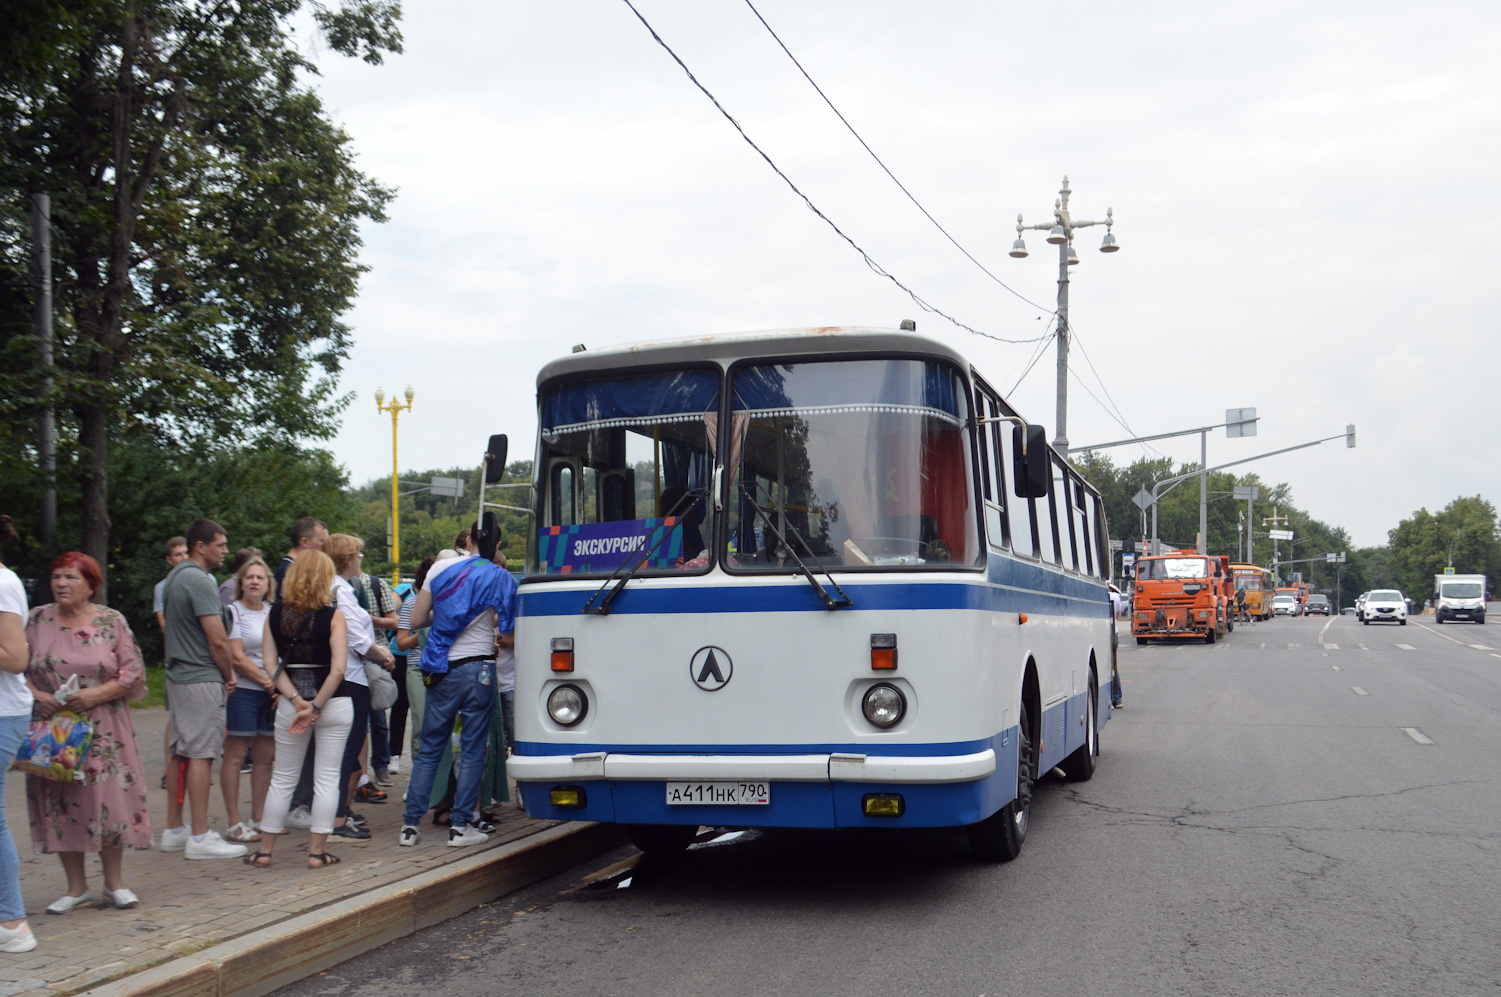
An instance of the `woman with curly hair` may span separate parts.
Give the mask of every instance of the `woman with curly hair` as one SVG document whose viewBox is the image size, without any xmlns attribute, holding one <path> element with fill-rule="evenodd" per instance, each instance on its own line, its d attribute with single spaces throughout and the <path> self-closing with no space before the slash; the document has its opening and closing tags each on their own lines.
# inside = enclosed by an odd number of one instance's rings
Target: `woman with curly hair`
<svg viewBox="0 0 1501 997">
<path fill-rule="evenodd" d="M 28 774 L 27 793 L 34 845 L 41 851 L 58 855 L 67 879 L 67 893 L 45 909 L 50 914 L 66 914 L 92 900 L 85 873 L 85 853 L 99 852 L 104 874 L 104 901 L 118 908 L 135 907 L 140 899 L 123 882 L 123 855 L 126 847 L 149 851 L 153 844 L 144 776 L 128 701 L 145 696 L 144 666 L 132 632 L 120 613 L 90 601 L 102 582 L 101 568 L 91 556 L 70 551 L 55 559 L 51 572 L 52 603 L 32 609 L 26 629 L 31 651 L 25 678 L 35 701 L 34 719 L 47 719 L 61 709 L 82 714 L 93 730 L 80 781 L 61 782 Z M 76 675 L 80 689 L 62 702 L 55 696 L 61 686 Z"/>
<path fill-rule="evenodd" d="M 311 740 L 316 739 L 313 779 L 314 793 L 307 865 L 311 868 L 326 868 L 340 861 L 325 849 L 342 796 L 340 773 L 354 713 L 349 682 L 345 681 L 348 654 L 346 618 L 333 604 L 334 565 L 328 556 L 317 550 L 299 551 L 284 576 L 281 597 L 272 608 L 265 623 L 262 644 L 264 666 L 279 694 L 276 719 L 274 771 L 266 800 L 258 851 L 243 857 L 246 864 L 260 868 L 271 865 L 276 837 L 284 831 L 286 818 Z"/>
</svg>

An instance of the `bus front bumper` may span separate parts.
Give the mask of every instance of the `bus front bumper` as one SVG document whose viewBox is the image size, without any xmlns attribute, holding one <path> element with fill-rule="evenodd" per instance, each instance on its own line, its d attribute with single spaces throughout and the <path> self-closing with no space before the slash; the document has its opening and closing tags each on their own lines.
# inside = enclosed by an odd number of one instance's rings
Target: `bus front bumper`
<svg viewBox="0 0 1501 997">
<path fill-rule="evenodd" d="M 1014 779 L 997 777 L 997 770 L 1015 772 L 1015 736 L 994 742 L 1010 758 L 998 760 L 995 747 L 968 754 L 945 756 L 870 755 L 849 753 L 764 755 L 655 754 L 594 752 L 571 755 L 515 755 L 507 760 L 507 774 L 518 781 L 528 815 L 548 819 L 749 827 L 956 826 L 981 820 L 1014 796 Z M 770 803 L 763 805 L 668 804 L 668 784 L 749 782 L 770 783 Z M 866 817 L 861 801 L 870 794 L 901 795 L 905 810 L 900 817 Z M 579 806 L 554 806 L 553 789 L 579 789 Z"/>
</svg>

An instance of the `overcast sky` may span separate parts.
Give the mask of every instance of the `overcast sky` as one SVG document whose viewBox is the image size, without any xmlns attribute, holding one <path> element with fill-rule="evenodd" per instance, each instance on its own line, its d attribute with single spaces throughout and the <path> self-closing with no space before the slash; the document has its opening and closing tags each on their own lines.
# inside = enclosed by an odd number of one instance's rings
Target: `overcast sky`
<svg viewBox="0 0 1501 997">
<path fill-rule="evenodd" d="M 1227 407 L 1255 406 L 1263 419 L 1256 439 L 1209 438 L 1211 465 L 1359 428 L 1357 450 L 1336 442 L 1245 466 L 1271 481 L 1289 481 L 1298 504 L 1369 546 L 1421 505 L 1436 510 L 1463 493 L 1501 499 L 1497 438 L 1501 216 L 1501 4 L 1449 2 L 1048 4 L 755 1 L 763 16 L 889 168 L 966 249 L 1042 311 L 1000 288 L 942 237 L 848 133 L 741 0 L 638 0 L 642 14 L 789 177 L 874 259 L 930 303 L 972 327 L 1015 340 L 1043 335 L 1056 294 L 1056 251 L 1032 232 L 1028 260 L 1008 258 L 1016 216 L 1045 221 L 1067 173 L 1075 218 L 1100 218 L 1113 207 L 1120 253 L 1097 253 L 1103 229 L 1083 230 L 1070 290 L 1075 372 L 1101 400 L 1109 391 L 1133 434 L 1072 380 L 1067 434 L 1075 446 L 1220 422 Z M 460 3 L 411 0 L 403 24 L 406 52 L 377 68 L 316 52 L 327 107 L 352 135 L 363 169 L 399 190 L 388 224 L 368 227 L 363 260 L 370 268 L 350 318 L 357 343 L 341 383 L 358 394 L 334 446 L 356 484 L 390 472 L 390 419 L 374 412 L 373 390 L 415 389 L 416 411 L 401 418 L 402 471 L 476 462 L 489 432 L 509 432 L 514 458 L 533 452 L 536 371 L 578 342 L 594 347 L 643 339 L 823 325 L 896 326 L 902 318 L 963 351 L 1004 391 L 1016 382 L 1034 347 L 982 340 L 917 307 L 805 207 L 716 111 L 620 0 Z M 1054 433 L 1055 355 L 1051 347 L 1009 398 Z M 1156 445 L 1177 460 L 1198 460 L 1197 436 Z"/>
</svg>

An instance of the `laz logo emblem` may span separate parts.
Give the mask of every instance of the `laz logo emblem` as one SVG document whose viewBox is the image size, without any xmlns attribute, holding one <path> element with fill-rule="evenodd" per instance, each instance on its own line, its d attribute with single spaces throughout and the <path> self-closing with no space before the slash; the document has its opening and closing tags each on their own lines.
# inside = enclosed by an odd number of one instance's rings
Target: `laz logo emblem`
<svg viewBox="0 0 1501 997">
<path fill-rule="evenodd" d="M 690 677 L 699 688 L 709 692 L 717 691 L 729 683 L 733 673 L 733 664 L 730 657 L 724 649 L 712 645 L 697 650 L 690 661 Z"/>
</svg>

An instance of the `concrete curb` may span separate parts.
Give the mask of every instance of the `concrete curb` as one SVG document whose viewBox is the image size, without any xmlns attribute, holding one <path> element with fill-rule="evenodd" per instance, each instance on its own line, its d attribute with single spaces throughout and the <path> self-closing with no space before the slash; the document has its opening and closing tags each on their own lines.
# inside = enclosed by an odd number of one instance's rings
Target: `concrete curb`
<svg viewBox="0 0 1501 997">
<path fill-rule="evenodd" d="M 621 826 L 595 823 L 572 823 L 556 826 L 480 854 L 287 920 L 82 992 L 90 997 L 258 997 L 426 927 L 431 927 L 626 843 L 626 834 Z"/>
</svg>

